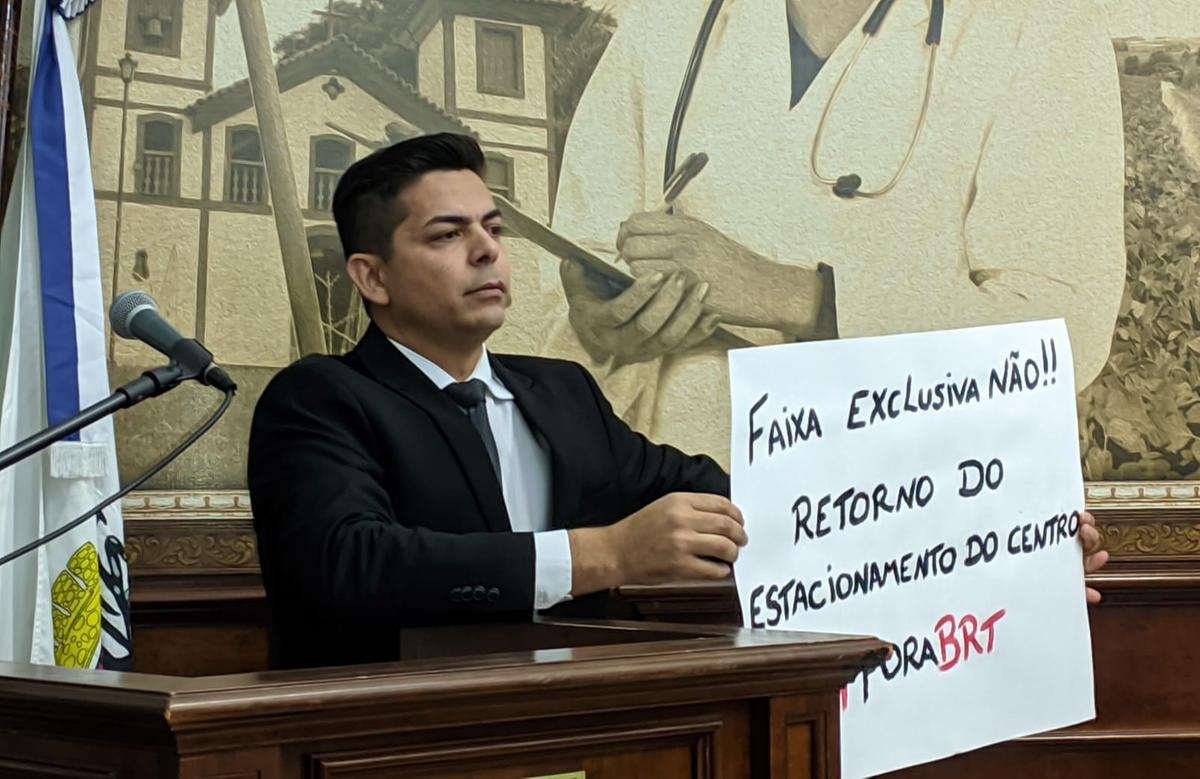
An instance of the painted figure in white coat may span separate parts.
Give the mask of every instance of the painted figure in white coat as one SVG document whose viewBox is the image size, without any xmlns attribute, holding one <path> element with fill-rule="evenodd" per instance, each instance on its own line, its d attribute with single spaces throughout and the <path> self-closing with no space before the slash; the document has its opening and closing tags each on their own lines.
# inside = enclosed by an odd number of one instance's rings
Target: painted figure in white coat
<svg viewBox="0 0 1200 779">
<path fill-rule="evenodd" d="M 728 461 L 728 385 L 724 342 L 709 337 L 719 326 L 758 344 L 929 330 L 1063 316 L 1068 321 L 1080 390 L 1098 374 L 1107 357 L 1124 284 L 1122 119 L 1112 44 L 1080 0 L 883 0 L 888 13 L 865 45 L 863 27 L 880 8 L 880 0 L 725 0 L 703 54 L 673 156 L 667 147 L 684 74 L 712 0 L 632 0 L 583 97 L 568 134 L 553 227 L 605 255 L 639 279 L 629 290 L 607 301 L 594 293 L 574 264 L 562 267 L 571 325 L 559 335 L 580 345 L 620 414 L 653 437 Z M 710 161 L 667 211 L 660 207 L 668 164 L 702 151 Z M 940 16 L 940 45 L 928 46 L 933 16 Z"/>
</svg>

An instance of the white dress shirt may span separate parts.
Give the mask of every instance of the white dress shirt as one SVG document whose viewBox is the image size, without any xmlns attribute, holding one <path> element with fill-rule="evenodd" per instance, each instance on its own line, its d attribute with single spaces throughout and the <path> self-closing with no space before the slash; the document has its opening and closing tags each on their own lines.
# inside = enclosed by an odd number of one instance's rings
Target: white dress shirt
<svg viewBox="0 0 1200 779">
<path fill-rule="evenodd" d="M 520 411 L 511 392 L 494 374 L 485 348 L 478 364 L 467 380 L 480 379 L 486 386 L 485 408 L 496 445 L 500 466 L 503 497 L 513 532 L 533 532 L 535 551 L 535 609 L 544 609 L 570 599 L 572 572 L 569 538 L 565 529 L 551 530 L 551 472 L 548 452 L 535 436 Z M 400 343 L 390 339 L 395 347 L 417 367 L 440 391 L 457 381 L 438 365 Z"/>
</svg>

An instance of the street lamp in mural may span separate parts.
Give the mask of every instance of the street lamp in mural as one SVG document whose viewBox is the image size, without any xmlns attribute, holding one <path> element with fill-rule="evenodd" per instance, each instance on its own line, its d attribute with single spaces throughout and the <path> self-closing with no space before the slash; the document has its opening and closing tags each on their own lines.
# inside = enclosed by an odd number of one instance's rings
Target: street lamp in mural
<svg viewBox="0 0 1200 779">
<path fill-rule="evenodd" d="M 118 61 L 120 77 L 123 83 L 123 92 L 121 112 L 121 125 L 119 149 L 118 171 L 113 256 L 113 272 L 111 294 L 116 297 L 120 276 L 120 241 L 122 222 L 122 208 L 124 196 L 124 182 L 127 130 L 127 112 L 130 87 L 135 75 L 138 63 L 127 51 Z M 109 359 L 112 359 L 115 346 L 115 337 L 110 334 L 109 345 Z"/>
</svg>

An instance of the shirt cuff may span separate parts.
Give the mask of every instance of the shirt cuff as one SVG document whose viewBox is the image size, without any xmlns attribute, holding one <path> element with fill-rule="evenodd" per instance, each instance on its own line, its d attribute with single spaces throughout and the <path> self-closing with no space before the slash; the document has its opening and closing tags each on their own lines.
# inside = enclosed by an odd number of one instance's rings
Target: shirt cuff
<svg viewBox="0 0 1200 779">
<path fill-rule="evenodd" d="M 546 609 L 571 599 L 572 575 L 572 563 L 568 531 L 563 529 L 534 533 L 535 557 L 535 595 L 534 606 L 535 610 Z"/>
</svg>

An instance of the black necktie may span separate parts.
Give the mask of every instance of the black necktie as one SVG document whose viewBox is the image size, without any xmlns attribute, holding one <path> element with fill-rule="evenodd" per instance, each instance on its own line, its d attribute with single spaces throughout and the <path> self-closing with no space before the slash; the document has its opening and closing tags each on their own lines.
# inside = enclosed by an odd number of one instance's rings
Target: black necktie
<svg viewBox="0 0 1200 779">
<path fill-rule="evenodd" d="M 481 379 L 474 379 L 467 382 L 448 385 L 445 389 L 446 394 L 465 411 L 481 438 L 496 474 L 498 482 L 502 484 L 500 464 L 495 440 L 490 426 L 486 409 L 486 385 Z"/>
</svg>

